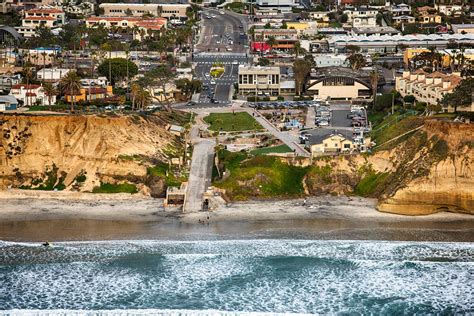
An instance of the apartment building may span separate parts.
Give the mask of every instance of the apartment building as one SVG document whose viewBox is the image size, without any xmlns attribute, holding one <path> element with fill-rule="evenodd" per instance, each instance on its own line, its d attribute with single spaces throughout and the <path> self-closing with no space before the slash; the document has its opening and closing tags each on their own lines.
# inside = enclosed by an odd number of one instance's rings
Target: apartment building
<svg viewBox="0 0 474 316">
<path fill-rule="evenodd" d="M 444 95 L 452 92 L 457 85 L 461 82 L 462 78 L 459 73 L 445 74 L 439 72 L 427 73 L 422 70 L 417 70 L 413 72 L 404 71 L 402 75 L 396 77 L 396 89 L 402 96 L 413 95 L 417 101 L 433 105 L 439 104 L 443 98 Z M 452 109 L 448 109 L 448 111 L 452 111 Z"/>
<path fill-rule="evenodd" d="M 240 65 L 238 71 L 238 86 L 239 94 L 243 95 L 268 96 L 280 95 L 280 67 L 268 67 L 252 66 Z"/>
<path fill-rule="evenodd" d="M 58 27 L 62 26 L 65 22 L 65 13 L 62 9 L 51 7 L 42 7 L 30 10 L 25 12 L 25 16 L 22 20 L 22 26 L 16 27 L 18 33 L 22 35 L 26 38 L 34 36 L 36 29 L 40 26 L 51 28 Z"/>
<path fill-rule="evenodd" d="M 451 27 L 452 31 L 457 34 L 474 34 L 474 24 L 452 24 Z"/>
<path fill-rule="evenodd" d="M 293 49 L 294 45 L 298 40 L 298 30 L 292 29 L 255 29 L 255 42 L 251 46 L 255 49 L 259 46 L 263 46 L 263 47 L 267 46 L 266 41 L 270 38 L 274 38 L 276 43 L 272 47 L 273 49 L 280 50 L 289 50 Z"/>
<path fill-rule="evenodd" d="M 291 11 L 293 6 L 294 7 L 296 6 L 300 3 L 296 0 L 256 0 L 256 2 L 255 2 L 259 8 L 277 8 L 281 11 Z"/>
<path fill-rule="evenodd" d="M 157 17 L 180 19 L 184 19 L 187 18 L 186 12 L 188 7 L 191 5 L 187 4 L 154 4 L 132 3 L 103 3 L 98 6 L 104 11 L 104 16 L 117 17 L 123 17 L 128 16 L 140 17 L 147 13 Z"/>
</svg>

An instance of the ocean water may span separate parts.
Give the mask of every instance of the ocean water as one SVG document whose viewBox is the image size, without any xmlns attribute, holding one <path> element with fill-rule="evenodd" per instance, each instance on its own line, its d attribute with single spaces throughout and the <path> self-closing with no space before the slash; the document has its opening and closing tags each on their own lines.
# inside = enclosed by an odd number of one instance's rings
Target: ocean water
<svg viewBox="0 0 474 316">
<path fill-rule="evenodd" d="M 266 240 L 132 241 L 72 242 L 55 243 L 51 248 L 40 247 L 37 243 L 0 242 L 0 314 L 20 315 L 27 312 L 31 314 L 52 313 L 84 315 L 91 314 L 172 314 L 177 315 L 196 314 L 229 315 L 248 314 L 257 315 L 266 313 L 395 315 L 406 314 L 474 314 L 474 243 L 451 243 L 372 241 Z"/>
</svg>

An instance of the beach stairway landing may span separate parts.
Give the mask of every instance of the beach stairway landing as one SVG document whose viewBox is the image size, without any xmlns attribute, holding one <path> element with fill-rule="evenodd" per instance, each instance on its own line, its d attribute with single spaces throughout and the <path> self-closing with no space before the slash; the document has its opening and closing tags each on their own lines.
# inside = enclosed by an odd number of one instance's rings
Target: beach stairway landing
<svg viewBox="0 0 474 316">
<path fill-rule="evenodd" d="M 200 139 L 194 146 L 190 171 L 185 202 L 183 208 L 183 212 L 192 212 L 201 211 L 203 206 L 203 194 L 211 184 L 212 172 L 214 157 L 214 149 L 215 145 L 214 141 L 207 139 Z"/>
</svg>

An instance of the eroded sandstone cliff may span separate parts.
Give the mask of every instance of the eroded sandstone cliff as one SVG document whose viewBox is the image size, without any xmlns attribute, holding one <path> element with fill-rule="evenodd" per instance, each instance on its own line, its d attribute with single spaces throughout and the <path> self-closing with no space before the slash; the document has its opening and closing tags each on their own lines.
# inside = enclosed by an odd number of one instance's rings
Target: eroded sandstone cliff
<svg viewBox="0 0 474 316">
<path fill-rule="evenodd" d="M 166 130 L 166 126 L 170 123 L 169 117 L 157 115 L 145 116 L 123 116 L 39 115 L 0 115 L 0 189 L 11 187 L 58 189 L 89 191 L 103 183 L 118 183 L 125 180 L 134 184 L 145 193 L 149 192 L 149 184 L 153 184 L 159 191 L 163 189 L 163 183 L 147 175 L 147 168 L 155 161 L 165 161 L 170 152 L 183 146 L 180 139 Z"/>
<path fill-rule="evenodd" d="M 313 165 L 305 180 L 305 184 L 309 193 L 314 194 L 322 193 L 349 194 L 353 193 L 365 196 L 375 197 L 379 199 L 379 210 L 389 212 L 411 215 L 429 214 L 442 210 L 474 214 L 474 125 L 432 120 L 425 120 L 423 128 L 391 144 L 390 148 L 379 151 L 372 155 L 329 158 L 319 158 Z"/>
</svg>

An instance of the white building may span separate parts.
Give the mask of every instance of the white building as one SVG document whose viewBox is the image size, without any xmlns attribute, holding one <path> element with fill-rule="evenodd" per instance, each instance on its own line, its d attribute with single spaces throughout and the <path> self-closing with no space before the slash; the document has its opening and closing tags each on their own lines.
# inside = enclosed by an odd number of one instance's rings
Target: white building
<svg viewBox="0 0 474 316">
<path fill-rule="evenodd" d="M 37 28 L 40 26 L 51 28 L 63 26 L 65 22 L 65 14 L 63 10 L 58 8 L 50 7 L 41 7 L 39 8 L 33 9 L 25 12 L 25 16 L 22 20 L 22 26 L 16 27 L 17 31 L 26 38 L 32 37 L 35 33 Z"/>
<path fill-rule="evenodd" d="M 462 13 L 463 9 L 463 7 L 462 5 L 450 4 L 436 4 L 436 2 L 434 8 L 440 13 L 447 15 L 453 15 L 457 14 Z"/>
<path fill-rule="evenodd" d="M 347 56 L 348 55 L 342 54 L 315 54 L 317 55 L 313 55 L 315 63 L 317 68 L 330 67 L 337 67 L 346 66 L 348 65 Z"/>
<path fill-rule="evenodd" d="M 344 10 L 342 14 L 346 14 L 348 18 L 347 22 L 352 24 L 353 27 L 376 27 L 376 16 L 378 12 L 376 9 L 362 7 L 360 8 L 349 8 Z"/>
<path fill-rule="evenodd" d="M 37 72 L 37 76 L 38 80 L 48 82 L 54 83 L 60 81 L 65 75 L 71 71 L 70 69 L 60 68 L 43 68 Z"/>
<path fill-rule="evenodd" d="M 10 95 L 13 95 L 17 100 L 22 102 L 24 106 L 29 106 L 38 104 L 43 105 L 48 105 L 49 103 L 48 96 L 46 96 L 43 89 L 41 85 L 33 84 L 25 85 L 27 84 L 18 84 L 11 87 Z M 51 104 L 56 103 L 56 96 L 51 96 Z"/>
<path fill-rule="evenodd" d="M 299 3 L 295 0 L 256 0 L 256 3 L 259 8 L 277 8 L 282 11 L 291 11 L 292 7 L 296 7 Z"/>
<path fill-rule="evenodd" d="M 390 6 L 389 11 L 390 12 L 391 12 L 393 16 L 397 16 L 410 15 L 411 13 L 411 6 L 407 4 L 403 3 L 399 4 L 397 4 Z"/>
</svg>

